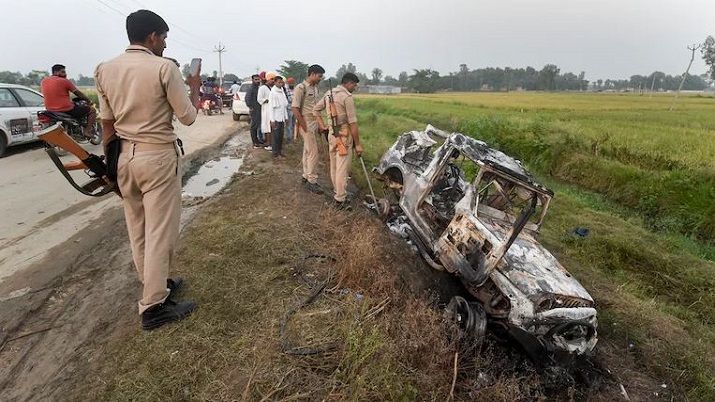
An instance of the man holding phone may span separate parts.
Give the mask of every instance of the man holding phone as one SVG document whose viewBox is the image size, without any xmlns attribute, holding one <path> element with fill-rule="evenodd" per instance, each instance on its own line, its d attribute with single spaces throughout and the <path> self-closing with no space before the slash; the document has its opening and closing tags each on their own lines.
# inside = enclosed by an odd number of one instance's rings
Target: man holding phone
<svg viewBox="0 0 715 402">
<path fill-rule="evenodd" d="M 160 16 L 148 10 L 139 10 L 129 15 L 125 21 L 130 44 L 124 53 L 99 65 L 95 72 L 95 80 L 100 102 L 105 154 L 119 142 L 120 151 L 117 163 L 117 182 L 122 194 L 124 211 L 134 263 L 143 286 L 143 294 L 138 303 L 143 329 L 149 330 L 186 317 L 196 309 L 197 304 L 191 301 L 177 302 L 175 296 L 182 283 L 182 279 L 169 279 L 168 274 L 178 238 L 181 209 L 181 157 L 179 153 L 180 142 L 173 131 L 172 120 L 174 114 L 183 125 L 190 125 L 194 123 L 199 105 L 200 70 L 185 79 L 190 88 L 190 97 L 186 96 L 185 84 L 178 67 L 172 61 L 162 57 L 169 27 Z"/>
</svg>

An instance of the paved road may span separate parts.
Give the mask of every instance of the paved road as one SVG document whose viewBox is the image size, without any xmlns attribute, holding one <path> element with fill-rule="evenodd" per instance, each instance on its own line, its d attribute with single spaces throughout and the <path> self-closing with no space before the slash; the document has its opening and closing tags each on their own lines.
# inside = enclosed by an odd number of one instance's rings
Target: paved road
<svg viewBox="0 0 715 402">
<path fill-rule="evenodd" d="M 111 194 L 100 199 L 84 196 L 72 188 L 61 175 L 44 151 L 40 143 L 34 145 L 11 148 L 6 157 L 0 159 L 0 275 L 0 286 L 5 279 L 42 259 L 48 251 L 78 233 L 92 221 L 99 218 L 108 210 L 120 206 L 119 198 Z M 232 121 L 230 113 L 225 115 L 211 116 L 200 115 L 194 125 L 187 127 L 177 123 L 177 133 L 183 141 L 186 152 L 185 160 L 194 157 L 200 152 L 218 144 L 237 131 L 241 124 Z M 102 154 L 101 146 L 87 145 L 86 149 L 93 153 Z M 83 172 L 76 172 L 78 184 L 87 180 Z M 9 297 L 6 293 L 9 289 L 1 287 L 0 300 Z M 72 160 L 73 156 L 65 156 L 62 160 Z"/>
</svg>

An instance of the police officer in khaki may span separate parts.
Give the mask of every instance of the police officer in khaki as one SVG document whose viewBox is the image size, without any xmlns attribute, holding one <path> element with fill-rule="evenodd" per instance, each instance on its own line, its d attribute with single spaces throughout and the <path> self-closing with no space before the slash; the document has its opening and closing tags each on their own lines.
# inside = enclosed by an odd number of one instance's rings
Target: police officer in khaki
<svg viewBox="0 0 715 402">
<path fill-rule="evenodd" d="M 99 65 L 95 72 L 96 87 L 99 94 L 105 155 L 110 142 L 119 137 L 121 151 L 118 158 L 117 181 L 123 197 L 123 205 L 134 262 L 143 287 L 142 298 L 138 303 L 143 329 L 150 330 L 187 316 L 198 307 L 193 301 L 175 302 L 175 295 L 182 283 L 181 279 L 169 279 L 168 274 L 178 238 L 181 207 L 181 158 L 172 124 L 174 114 L 183 125 L 191 125 L 196 119 L 199 102 L 200 74 L 186 79 L 191 91 L 190 98 L 186 95 L 186 85 L 176 64 L 170 60 L 162 57 L 169 27 L 159 15 L 147 10 L 140 10 L 129 15 L 125 22 L 130 45 L 123 54 Z"/>
<path fill-rule="evenodd" d="M 296 119 L 300 134 L 296 136 L 303 140 L 303 149 L 302 164 L 303 170 L 302 181 L 310 191 L 319 194 L 323 193 L 323 190 L 318 183 L 318 173 L 317 175 L 319 157 L 318 144 L 319 139 L 318 126 L 315 118 L 312 113 L 319 96 L 318 91 L 318 85 L 322 78 L 325 71 L 320 65 L 311 65 L 308 70 L 308 77 L 300 84 L 296 86 L 293 92 L 293 97 L 291 108 Z"/>
<path fill-rule="evenodd" d="M 332 90 L 332 94 L 337 114 L 338 136 L 334 135 L 332 127 L 327 128 L 321 115 L 328 105 L 330 92 L 328 92 L 315 106 L 313 112 L 318 124 L 320 131 L 329 130 L 329 151 L 331 179 L 334 190 L 333 205 L 339 209 L 350 209 L 346 199 L 347 194 L 346 190 L 351 164 L 353 147 L 357 156 L 361 156 L 363 151 L 360 143 L 355 106 L 352 94 L 356 89 L 359 82 L 358 77 L 352 73 L 346 73 L 341 80 L 341 84 Z"/>
</svg>

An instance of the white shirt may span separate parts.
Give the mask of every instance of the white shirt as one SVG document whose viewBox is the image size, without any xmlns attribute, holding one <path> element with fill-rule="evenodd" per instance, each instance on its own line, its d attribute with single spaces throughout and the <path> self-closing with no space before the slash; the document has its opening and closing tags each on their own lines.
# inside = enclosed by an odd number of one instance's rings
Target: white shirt
<svg viewBox="0 0 715 402">
<path fill-rule="evenodd" d="M 266 85 L 261 85 L 258 90 L 257 99 L 258 102 L 261 106 L 261 131 L 264 133 L 269 133 L 272 131 L 270 125 L 270 109 L 268 103 L 269 97 L 271 92 L 271 88 Z"/>
<path fill-rule="evenodd" d="M 269 100 L 268 107 L 270 111 L 270 122 L 283 122 L 288 119 L 287 113 L 288 101 L 283 89 L 276 86 L 271 89 Z"/>
<path fill-rule="evenodd" d="M 232 95 L 238 93 L 239 88 L 240 86 L 236 83 L 230 87 L 230 92 Z"/>
</svg>

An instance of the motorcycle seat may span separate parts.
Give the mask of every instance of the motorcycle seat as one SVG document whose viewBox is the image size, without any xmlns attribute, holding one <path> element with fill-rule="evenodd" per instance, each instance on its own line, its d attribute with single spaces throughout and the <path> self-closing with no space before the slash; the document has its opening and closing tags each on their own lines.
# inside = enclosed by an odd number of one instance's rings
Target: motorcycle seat
<svg viewBox="0 0 715 402">
<path fill-rule="evenodd" d="M 73 125 L 79 125 L 79 123 L 73 116 L 66 113 L 60 112 L 55 112 L 44 110 L 37 113 L 40 120 L 58 121 Z"/>
</svg>

